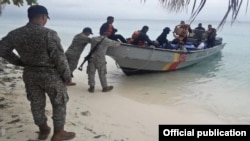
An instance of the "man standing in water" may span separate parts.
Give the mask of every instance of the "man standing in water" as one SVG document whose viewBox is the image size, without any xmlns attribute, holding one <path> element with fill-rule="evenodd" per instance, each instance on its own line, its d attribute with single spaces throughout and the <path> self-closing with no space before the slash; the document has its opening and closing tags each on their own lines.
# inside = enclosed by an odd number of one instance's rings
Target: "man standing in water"
<svg viewBox="0 0 250 141">
<path fill-rule="evenodd" d="M 72 139 L 76 136 L 74 132 L 68 132 L 64 130 L 66 115 L 66 106 L 69 99 L 66 86 L 67 84 L 71 83 L 71 78 L 70 71 L 67 60 L 60 42 L 60 39 L 55 31 L 44 27 L 49 18 L 47 9 L 43 6 L 39 5 L 35 5 L 28 8 L 28 14 L 29 22 L 24 26 L 9 32 L 0 42 L 0 57 L 4 58 L 12 64 L 20 66 L 24 66 L 23 77 L 23 82 L 24 80 L 28 100 L 30 101 L 31 110 L 35 124 L 39 127 L 40 132 L 38 138 L 40 140 L 46 140 L 51 130 L 47 123 L 47 117 L 45 113 L 46 101 L 46 92 L 52 104 L 53 113 L 52 120 L 53 118 L 54 133 L 50 141 L 59 141 Z M 18 55 L 13 52 L 14 48 L 17 51 Z"/>
</svg>

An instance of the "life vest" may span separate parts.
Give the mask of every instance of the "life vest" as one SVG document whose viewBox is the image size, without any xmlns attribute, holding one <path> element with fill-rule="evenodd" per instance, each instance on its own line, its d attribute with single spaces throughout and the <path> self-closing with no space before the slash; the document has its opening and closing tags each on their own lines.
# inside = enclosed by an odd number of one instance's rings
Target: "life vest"
<svg viewBox="0 0 250 141">
<path fill-rule="evenodd" d="M 111 24 L 109 24 L 106 32 L 106 34 L 109 38 L 113 33 L 113 25 Z"/>
<path fill-rule="evenodd" d="M 140 46 L 144 46 L 146 43 L 146 41 L 141 41 L 143 40 L 138 41 L 138 37 L 140 36 L 141 32 L 142 31 L 135 31 L 132 35 L 132 36 L 129 41 L 130 43 L 136 45 Z"/>
</svg>

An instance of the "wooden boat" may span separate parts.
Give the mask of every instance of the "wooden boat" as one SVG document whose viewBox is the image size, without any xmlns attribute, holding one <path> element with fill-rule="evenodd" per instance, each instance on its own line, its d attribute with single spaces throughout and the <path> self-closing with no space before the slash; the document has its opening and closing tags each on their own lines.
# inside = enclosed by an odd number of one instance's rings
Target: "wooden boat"
<svg viewBox="0 0 250 141">
<path fill-rule="evenodd" d="M 216 39 L 216 44 L 214 47 L 200 50 L 192 50 L 188 49 L 188 50 L 189 51 L 185 52 L 178 50 L 172 49 L 168 49 L 149 47 L 139 47 L 134 45 L 128 44 L 123 44 L 122 42 L 121 46 L 117 47 L 109 47 L 106 54 L 115 60 L 115 61 L 126 75 L 138 74 L 150 72 L 160 72 L 177 70 L 183 68 L 193 65 L 200 62 L 205 59 L 218 53 L 223 49 L 226 43 L 222 43 L 222 38 L 218 37 Z"/>
</svg>

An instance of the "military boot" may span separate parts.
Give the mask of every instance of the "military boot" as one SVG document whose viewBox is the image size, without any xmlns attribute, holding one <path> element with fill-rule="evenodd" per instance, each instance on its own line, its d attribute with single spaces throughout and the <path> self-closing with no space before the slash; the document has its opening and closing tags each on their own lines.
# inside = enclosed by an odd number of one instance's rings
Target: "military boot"
<svg viewBox="0 0 250 141">
<path fill-rule="evenodd" d="M 90 86 L 88 90 L 90 93 L 93 93 L 95 88 L 94 86 Z"/>
<path fill-rule="evenodd" d="M 71 83 L 66 83 L 67 86 L 75 86 L 77 84 L 74 82 L 69 82 Z"/>
<path fill-rule="evenodd" d="M 54 133 L 51 139 L 51 141 L 57 141 L 70 140 L 74 138 L 75 137 L 75 133 L 73 132 L 68 132 L 64 130 L 64 127 L 58 127 L 54 129 Z"/>
<path fill-rule="evenodd" d="M 50 133 L 51 129 L 47 124 L 48 123 L 45 123 L 39 126 L 39 132 L 38 139 L 41 140 L 46 140 Z"/>
<path fill-rule="evenodd" d="M 108 87 L 104 87 L 102 91 L 103 92 L 107 92 L 112 90 L 113 88 L 113 86 L 106 86 Z"/>
</svg>

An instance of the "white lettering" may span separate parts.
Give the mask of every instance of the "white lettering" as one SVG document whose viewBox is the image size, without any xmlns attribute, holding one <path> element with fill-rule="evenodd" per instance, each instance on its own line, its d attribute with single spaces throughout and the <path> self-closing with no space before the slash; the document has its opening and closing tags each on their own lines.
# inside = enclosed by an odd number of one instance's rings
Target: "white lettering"
<svg viewBox="0 0 250 141">
<path fill-rule="evenodd" d="M 169 136 L 169 129 L 164 129 L 163 132 L 164 137 L 165 136 Z"/>
<path fill-rule="evenodd" d="M 203 135 L 202 131 L 197 131 L 197 138 L 198 138 Z"/>
<path fill-rule="evenodd" d="M 202 136 L 246 136 L 246 131 L 237 131 L 234 129 L 227 130 L 225 131 L 218 129 L 210 129 L 207 131 L 197 131 L 196 133 L 196 137 L 198 138 Z"/>
</svg>

